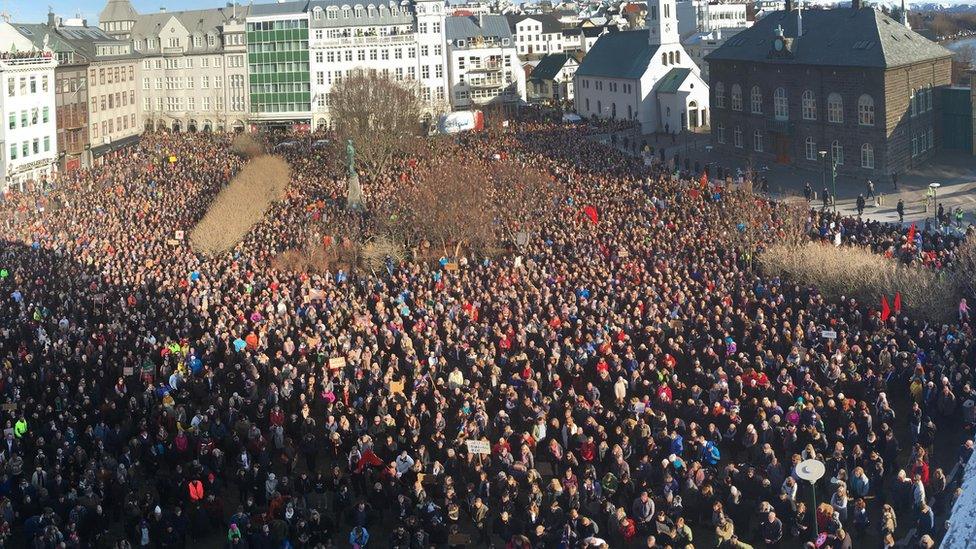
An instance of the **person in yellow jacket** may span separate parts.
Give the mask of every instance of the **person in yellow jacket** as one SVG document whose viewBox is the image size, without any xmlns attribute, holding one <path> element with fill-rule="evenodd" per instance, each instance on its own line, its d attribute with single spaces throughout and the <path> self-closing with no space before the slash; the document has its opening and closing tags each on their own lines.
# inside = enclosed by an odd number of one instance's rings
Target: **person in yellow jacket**
<svg viewBox="0 0 976 549">
<path fill-rule="evenodd" d="M 16 438 L 20 439 L 26 434 L 28 429 L 28 425 L 26 420 L 23 416 L 14 424 L 14 434 Z"/>
</svg>

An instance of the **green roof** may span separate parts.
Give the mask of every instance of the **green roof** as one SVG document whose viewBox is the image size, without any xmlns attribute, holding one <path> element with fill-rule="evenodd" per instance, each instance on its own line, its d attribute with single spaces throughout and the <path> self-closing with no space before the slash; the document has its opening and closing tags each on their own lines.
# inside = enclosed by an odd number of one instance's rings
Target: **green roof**
<svg viewBox="0 0 976 549">
<path fill-rule="evenodd" d="M 658 83 L 655 90 L 660 93 L 675 93 L 691 72 L 690 68 L 672 68 Z"/>
<path fill-rule="evenodd" d="M 638 79 L 643 76 L 659 47 L 648 44 L 648 30 L 638 30 L 610 33 L 601 36 L 587 54 L 576 73 L 579 76 L 604 77 L 626 79 Z"/>
<path fill-rule="evenodd" d="M 553 80 L 571 57 L 563 52 L 558 54 L 550 54 L 543 57 L 531 73 L 530 78 L 541 80 Z"/>
<path fill-rule="evenodd" d="M 727 40 L 718 48 L 706 57 L 705 61 L 745 61 L 784 64 L 886 68 L 895 67 L 952 56 L 951 52 L 871 7 L 857 9 L 843 8 L 824 10 L 803 10 L 802 36 L 797 37 L 798 11 L 777 11 L 763 17 L 751 27 L 743 30 Z M 792 56 L 772 57 L 770 53 L 777 28 L 781 28 L 787 38 L 794 38 Z"/>
</svg>

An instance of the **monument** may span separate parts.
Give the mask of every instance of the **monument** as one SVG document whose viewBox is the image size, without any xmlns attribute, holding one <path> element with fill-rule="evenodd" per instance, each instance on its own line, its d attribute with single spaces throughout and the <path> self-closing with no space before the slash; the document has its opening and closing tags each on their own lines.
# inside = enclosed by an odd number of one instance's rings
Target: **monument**
<svg viewBox="0 0 976 549">
<path fill-rule="evenodd" d="M 355 148 L 351 139 L 349 139 L 346 144 L 347 160 L 347 209 L 354 211 L 364 209 L 362 190 L 359 181 L 358 175 L 355 169 Z"/>
</svg>

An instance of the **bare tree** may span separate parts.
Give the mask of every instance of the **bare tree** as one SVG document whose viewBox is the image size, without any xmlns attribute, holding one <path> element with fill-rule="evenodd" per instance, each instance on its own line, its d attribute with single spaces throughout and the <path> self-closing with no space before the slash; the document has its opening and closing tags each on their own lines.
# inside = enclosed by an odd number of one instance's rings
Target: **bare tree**
<svg viewBox="0 0 976 549">
<path fill-rule="evenodd" d="M 328 96 L 330 112 L 343 146 L 348 138 L 352 140 L 357 152 L 357 159 L 370 175 L 375 176 L 383 171 L 411 138 L 419 132 L 421 107 L 416 91 L 415 86 L 397 81 L 374 70 L 358 70 L 334 84 Z"/>
<path fill-rule="evenodd" d="M 507 159 L 499 159 L 492 162 L 488 169 L 490 183 L 489 192 L 494 214 L 505 237 L 514 240 L 518 233 L 526 233 L 530 235 L 537 232 L 547 210 L 553 207 L 555 198 L 562 195 L 562 187 L 556 179 L 533 167 Z"/>
<path fill-rule="evenodd" d="M 968 71 L 972 68 L 974 60 L 976 60 L 976 49 L 966 43 L 954 51 L 951 62 L 951 82 L 954 84 L 969 84 L 970 75 Z"/>
<path fill-rule="evenodd" d="M 476 159 L 466 159 L 456 156 L 433 160 L 429 169 L 405 192 L 397 216 L 399 223 L 405 228 L 402 232 L 413 245 L 422 240 L 441 245 L 445 255 L 449 255 L 448 246 L 453 245 L 455 258 L 464 245 L 473 248 L 483 247 L 493 240 L 493 222 L 490 205 L 484 191 L 487 176 L 483 164 Z"/>
</svg>

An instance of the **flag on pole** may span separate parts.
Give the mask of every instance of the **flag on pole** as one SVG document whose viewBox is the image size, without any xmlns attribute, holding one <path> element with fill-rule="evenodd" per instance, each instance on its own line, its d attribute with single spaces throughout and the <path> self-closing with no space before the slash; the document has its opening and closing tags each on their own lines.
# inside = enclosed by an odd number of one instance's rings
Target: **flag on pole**
<svg viewBox="0 0 976 549">
<path fill-rule="evenodd" d="M 901 305 L 902 305 L 900 292 L 896 292 L 894 299 L 893 306 L 895 314 L 899 314 L 901 309 Z"/>
<path fill-rule="evenodd" d="M 881 311 L 882 319 L 883 323 L 887 321 L 891 314 L 891 310 L 886 296 L 882 296 Z"/>
</svg>

